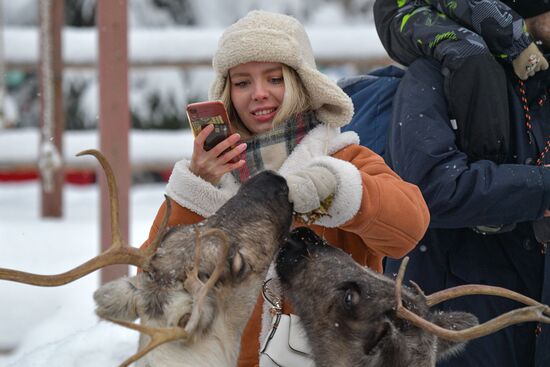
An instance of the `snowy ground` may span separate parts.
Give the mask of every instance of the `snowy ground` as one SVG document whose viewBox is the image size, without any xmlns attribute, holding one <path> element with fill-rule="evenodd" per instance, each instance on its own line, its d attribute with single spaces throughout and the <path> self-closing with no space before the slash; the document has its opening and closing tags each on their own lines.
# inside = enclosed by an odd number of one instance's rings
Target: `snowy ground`
<svg viewBox="0 0 550 367">
<path fill-rule="evenodd" d="M 71 284 L 55 288 L 43 288 L 0 281 L 0 350 L 16 349 L 11 355 L 0 355 L 0 366 L 36 367 L 43 366 L 114 367 L 134 353 L 138 337 L 136 332 L 103 322 L 99 322 L 93 312 L 94 308 L 92 295 L 98 284 L 98 274 L 92 274 Z M 0 266 L 46 274 L 60 273 L 83 262 L 97 254 L 99 233 L 98 216 L 98 191 L 95 185 L 66 187 L 64 199 L 64 219 L 40 219 L 40 198 L 38 182 L 0 185 Z M 163 198 L 164 184 L 134 186 L 131 193 L 130 244 L 138 247 L 146 237 L 156 211 Z"/>
</svg>

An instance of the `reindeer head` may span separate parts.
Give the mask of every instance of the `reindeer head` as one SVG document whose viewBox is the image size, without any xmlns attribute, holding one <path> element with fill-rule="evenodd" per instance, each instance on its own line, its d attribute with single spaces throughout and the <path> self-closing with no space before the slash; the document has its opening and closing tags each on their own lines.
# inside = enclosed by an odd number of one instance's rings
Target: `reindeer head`
<svg viewBox="0 0 550 367">
<path fill-rule="evenodd" d="M 189 345 L 196 343 L 206 334 L 213 333 L 228 344 L 239 342 L 240 336 L 255 304 L 269 265 L 290 227 L 293 208 L 288 201 L 288 190 L 285 179 L 271 172 L 264 172 L 255 176 L 242 186 L 238 193 L 211 217 L 195 226 L 181 226 L 170 229 L 164 237 L 145 271 L 132 278 L 118 279 L 99 288 L 94 295 L 97 306 L 96 312 L 102 317 L 130 321 L 140 317 L 142 325 L 154 327 L 183 327 L 192 337 L 184 343 Z M 219 344 L 218 349 L 238 352 L 238 348 L 229 347 Z M 147 357 L 154 358 L 155 353 L 163 353 L 163 349 L 159 348 Z M 230 355 L 227 360 L 235 359 L 237 355 Z"/>
<path fill-rule="evenodd" d="M 292 219 L 292 205 L 288 200 L 288 189 L 285 179 L 273 172 L 268 171 L 257 174 L 241 187 L 235 196 L 229 200 L 211 217 L 196 225 L 166 228 L 170 210 L 170 200 L 166 202 L 167 208 L 160 231 L 147 249 L 137 249 L 122 243 L 118 221 L 118 202 L 113 174 L 109 164 L 99 152 L 91 150 L 80 154 L 92 154 L 98 159 L 106 172 L 111 201 L 112 246 L 97 257 L 66 273 L 55 275 L 38 275 L 7 269 L 0 269 L 0 279 L 42 286 L 57 286 L 71 282 L 110 264 L 132 264 L 144 270 L 133 277 L 125 277 L 106 284 L 97 290 L 94 295 L 99 316 L 141 332 L 140 351 L 120 365 L 125 367 L 147 354 L 147 361 L 142 360 L 137 364 L 151 366 L 232 366 L 237 358 L 241 334 L 257 300 L 261 286 L 273 257 L 289 231 Z M 141 324 L 132 324 L 136 318 L 141 318 Z"/>
<path fill-rule="evenodd" d="M 432 311 L 429 306 L 439 302 L 425 296 L 419 289 L 401 288 L 400 280 L 396 281 L 358 265 L 348 254 L 328 244 L 307 228 L 298 228 L 292 232 L 277 258 L 277 272 L 281 280 L 284 295 L 290 300 L 302 322 L 310 343 L 317 367 L 334 366 L 402 367 L 435 366 L 436 361 L 459 351 L 464 341 L 487 334 L 496 330 L 482 330 L 480 334 L 452 338 L 442 332 L 446 339 L 436 335 L 439 329 L 449 332 L 466 333 L 477 323 L 476 317 L 469 313 Z M 537 303 L 522 298 L 521 302 L 532 304 Z M 422 323 L 431 324 L 435 329 L 426 328 Z M 539 305 L 540 310 L 548 311 L 548 307 Z M 408 317 L 405 312 L 413 313 L 416 318 Z"/>
</svg>

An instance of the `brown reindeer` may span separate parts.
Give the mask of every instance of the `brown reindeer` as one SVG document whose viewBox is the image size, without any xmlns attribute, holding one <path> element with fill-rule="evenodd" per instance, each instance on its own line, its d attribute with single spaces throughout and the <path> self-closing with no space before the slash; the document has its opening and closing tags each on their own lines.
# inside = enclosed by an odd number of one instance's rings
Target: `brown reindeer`
<svg viewBox="0 0 550 367">
<path fill-rule="evenodd" d="M 550 323 L 550 308 L 522 295 L 498 287 L 471 285 L 452 288 L 426 297 L 417 285 L 412 289 L 401 286 L 407 259 L 403 261 L 401 270 L 396 281 L 359 265 L 347 254 L 325 242 L 308 228 L 300 227 L 291 232 L 288 240 L 277 256 L 276 268 L 283 290 L 283 294 L 288 297 L 301 321 L 307 335 L 317 367 L 434 367 L 437 361 L 459 352 L 465 341 L 487 335 L 512 324 L 530 321 Z M 461 312 L 441 312 L 429 308 L 445 300 L 469 294 L 483 294 L 507 297 L 530 306 L 516 310 L 480 325 L 472 314 Z"/>
<path fill-rule="evenodd" d="M 241 335 L 255 304 L 269 266 L 290 228 L 292 217 L 292 207 L 288 200 L 288 188 L 285 179 L 272 172 L 266 171 L 253 177 L 239 189 L 238 193 L 219 209 L 216 214 L 196 225 L 182 226 L 161 230 L 151 246 L 145 250 L 130 247 L 122 242 L 118 224 L 118 202 L 113 175 L 108 163 L 98 151 L 90 150 L 79 154 L 92 154 L 99 160 L 106 173 L 110 191 L 112 236 L 113 245 L 102 254 L 74 269 L 60 275 L 38 275 L 0 268 L 0 279 L 42 286 L 58 286 L 71 282 L 107 265 L 116 264 L 131 264 L 139 267 L 144 271 L 133 277 L 124 277 L 106 284 L 93 293 L 97 306 L 96 313 L 101 317 L 141 332 L 139 351 L 120 366 L 127 366 L 138 359 L 137 366 L 195 366 L 235 366 L 238 355 Z M 165 227 L 169 214 L 169 208 L 163 222 Z M 131 323 L 139 317 L 141 324 Z"/>
</svg>

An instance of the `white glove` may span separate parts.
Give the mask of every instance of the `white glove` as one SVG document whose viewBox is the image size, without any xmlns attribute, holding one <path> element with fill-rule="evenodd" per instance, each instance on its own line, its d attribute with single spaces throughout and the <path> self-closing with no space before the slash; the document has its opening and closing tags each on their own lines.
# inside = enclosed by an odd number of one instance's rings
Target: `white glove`
<svg viewBox="0 0 550 367">
<path fill-rule="evenodd" d="M 287 183 L 289 188 L 289 201 L 294 203 L 294 211 L 300 213 L 308 213 L 320 207 L 322 201 L 335 192 L 337 183 L 335 175 L 331 171 L 324 167 L 320 166 L 310 166 L 298 172 L 291 173 L 286 176 Z"/>
<path fill-rule="evenodd" d="M 516 74 L 521 80 L 525 80 L 532 76 L 539 71 L 548 69 L 549 65 L 548 62 L 535 43 L 532 43 L 524 50 L 512 61 L 513 69 Z"/>
</svg>

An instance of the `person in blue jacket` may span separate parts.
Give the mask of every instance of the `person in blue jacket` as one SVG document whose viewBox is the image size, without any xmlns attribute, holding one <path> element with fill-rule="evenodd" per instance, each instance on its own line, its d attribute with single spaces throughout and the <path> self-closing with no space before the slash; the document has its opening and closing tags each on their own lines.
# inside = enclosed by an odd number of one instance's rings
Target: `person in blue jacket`
<svg viewBox="0 0 550 367">
<path fill-rule="evenodd" d="M 405 280 L 414 280 L 428 294 L 447 288 L 468 283 L 488 284 L 510 289 L 550 305 L 550 252 L 546 245 L 550 239 L 550 88 L 550 70 L 541 71 L 524 81 L 518 78 L 510 64 L 503 64 L 509 109 L 510 147 L 504 161 L 500 164 L 488 159 L 471 160 L 457 145 L 457 137 L 450 120 L 440 63 L 432 58 L 421 58 L 411 63 L 402 78 L 393 100 L 393 108 L 385 155 L 386 162 L 405 180 L 417 185 L 421 189 L 431 213 L 431 223 L 426 235 L 411 253 Z M 462 353 L 437 365 L 443 367 L 550 367 L 550 325 L 525 323 L 504 329 L 494 334 L 469 342 Z M 469 296 L 445 302 L 441 308 L 473 312 L 482 322 L 521 306 L 513 301 L 490 296 Z M 397 274 L 399 261 L 387 260 L 386 273 Z M 544 22 L 538 22 L 546 28 L 546 45 L 550 44 L 548 12 Z"/>
</svg>

